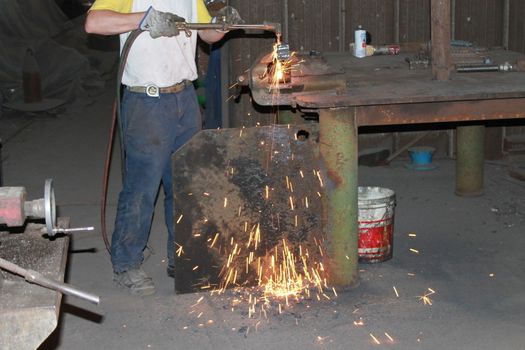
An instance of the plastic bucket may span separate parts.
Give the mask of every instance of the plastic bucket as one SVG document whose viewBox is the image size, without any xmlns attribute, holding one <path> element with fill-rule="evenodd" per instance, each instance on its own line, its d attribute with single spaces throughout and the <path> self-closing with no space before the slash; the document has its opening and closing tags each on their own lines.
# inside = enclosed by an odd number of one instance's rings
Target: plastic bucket
<svg viewBox="0 0 525 350">
<path fill-rule="evenodd" d="M 412 164 L 417 165 L 427 165 L 431 163 L 432 163 L 432 159 L 435 148 L 431 147 L 413 147 L 408 149 L 410 157 Z"/>
<path fill-rule="evenodd" d="M 373 263 L 385 261 L 392 258 L 393 248 L 394 219 L 395 197 L 395 191 L 386 188 L 376 187 L 358 187 L 358 228 L 359 232 L 358 239 L 358 252 L 359 262 Z"/>
</svg>

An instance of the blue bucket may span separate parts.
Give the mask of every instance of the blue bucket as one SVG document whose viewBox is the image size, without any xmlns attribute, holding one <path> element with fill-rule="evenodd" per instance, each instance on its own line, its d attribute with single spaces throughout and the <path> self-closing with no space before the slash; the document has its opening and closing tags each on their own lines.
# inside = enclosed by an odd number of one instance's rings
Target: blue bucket
<svg viewBox="0 0 525 350">
<path fill-rule="evenodd" d="M 432 163 L 432 158 L 434 151 L 435 153 L 435 148 L 431 147 L 413 147 L 408 149 L 410 157 L 412 164 L 413 165 L 417 166 L 428 165 Z"/>
</svg>

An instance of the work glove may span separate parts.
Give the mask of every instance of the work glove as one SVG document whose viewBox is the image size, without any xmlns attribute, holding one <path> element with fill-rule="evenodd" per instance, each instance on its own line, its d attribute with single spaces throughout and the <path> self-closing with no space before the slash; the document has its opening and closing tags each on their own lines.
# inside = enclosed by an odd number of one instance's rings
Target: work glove
<svg viewBox="0 0 525 350">
<path fill-rule="evenodd" d="M 238 12 L 234 7 L 230 6 L 225 6 L 217 11 L 216 15 L 212 19 L 212 23 L 224 24 L 224 31 L 227 31 L 227 26 L 229 25 L 240 24 L 245 23 Z"/>
<path fill-rule="evenodd" d="M 149 31 L 150 35 L 153 39 L 164 36 L 165 37 L 171 37 L 179 35 L 179 30 L 177 27 L 177 22 L 185 22 L 185 19 L 172 13 L 167 12 L 163 12 L 155 10 L 152 6 L 150 6 L 139 25 L 140 30 Z"/>
</svg>

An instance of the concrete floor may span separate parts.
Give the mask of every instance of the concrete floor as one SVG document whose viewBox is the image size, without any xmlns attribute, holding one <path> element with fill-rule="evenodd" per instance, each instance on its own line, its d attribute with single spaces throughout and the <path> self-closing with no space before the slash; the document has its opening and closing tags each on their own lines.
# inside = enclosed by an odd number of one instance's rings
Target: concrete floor
<svg viewBox="0 0 525 350">
<path fill-rule="evenodd" d="M 95 306 L 71 297 L 64 297 L 58 327 L 41 349 L 379 349 L 525 349 L 525 184 L 507 178 L 505 166 L 495 163 L 486 164 L 486 188 L 484 197 L 461 198 L 454 195 L 454 162 L 446 159 L 435 159 L 439 169 L 426 172 L 416 172 L 405 169 L 403 160 L 398 160 L 387 167 L 359 168 L 360 184 L 392 188 L 398 196 L 395 217 L 394 258 L 388 262 L 360 266 L 360 285 L 352 291 L 338 293 L 338 297 L 328 301 L 304 301 L 283 312 L 269 312 L 267 316 L 250 319 L 242 306 L 231 309 L 231 296 L 215 297 L 206 293 L 175 295 L 172 280 L 165 275 L 165 234 L 161 209 L 157 210 L 150 240 L 152 253 L 145 263 L 145 269 L 154 279 L 158 290 L 155 296 L 143 298 L 130 296 L 113 286 L 111 265 L 99 233 L 99 202 L 103 162 L 108 133 L 112 99 L 112 89 L 91 97 L 91 102 L 68 107 L 59 114 L 21 115 L 17 113 L 4 113 L 0 120 L 0 136 L 3 140 L 4 184 L 26 186 L 30 198 L 41 197 L 45 178 L 54 178 L 59 215 L 71 217 L 72 226 L 96 225 L 96 232 L 74 233 L 68 261 L 67 282 L 101 296 L 101 305 Z M 115 163 L 110 182 L 108 224 L 111 228 L 120 184 L 119 165 Z M 430 298 L 432 305 L 425 305 L 419 296 L 429 293 L 429 288 L 436 292 Z"/>
</svg>

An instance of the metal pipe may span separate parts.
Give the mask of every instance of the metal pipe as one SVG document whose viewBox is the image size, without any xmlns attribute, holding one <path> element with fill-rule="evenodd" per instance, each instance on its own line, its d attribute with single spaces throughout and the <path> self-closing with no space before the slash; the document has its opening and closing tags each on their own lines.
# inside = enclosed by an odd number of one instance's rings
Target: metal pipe
<svg viewBox="0 0 525 350">
<path fill-rule="evenodd" d="M 95 304 L 99 304 L 100 298 L 93 294 L 85 292 L 73 286 L 50 279 L 35 271 L 25 269 L 0 257 L 0 268 L 7 270 L 23 277 L 24 277 L 27 282 L 39 285 L 46 288 L 61 292 L 61 293 L 77 297 L 88 301 Z"/>
<path fill-rule="evenodd" d="M 287 43 L 289 42 L 289 13 L 288 0 L 283 0 L 282 15 L 282 37 L 284 42 Z"/>
<path fill-rule="evenodd" d="M 281 25 L 278 23 L 249 24 L 232 24 L 210 23 L 192 23 L 180 22 L 180 26 L 177 27 L 181 30 L 204 30 L 208 29 L 223 30 L 235 30 L 239 29 L 252 30 L 259 30 L 272 31 L 277 33 L 281 33 L 282 31 Z"/>
<path fill-rule="evenodd" d="M 498 65 L 496 64 L 479 64 L 461 65 L 457 65 L 456 70 L 458 72 L 468 73 L 469 72 L 507 72 L 516 70 L 517 68 L 511 64 L 506 62 Z"/>
<path fill-rule="evenodd" d="M 459 196 L 479 196 L 483 194 L 484 162 L 484 145 L 485 127 L 482 125 L 475 125 L 473 126 L 465 126 L 457 127 L 456 172 L 456 188 L 455 193 Z"/>
<path fill-rule="evenodd" d="M 461 72 L 465 73 L 472 72 L 497 72 L 501 69 L 499 65 L 492 65 L 488 64 L 486 65 L 482 65 L 476 64 L 478 65 L 471 65 L 457 66 L 456 71 L 461 73 Z"/>
<path fill-rule="evenodd" d="M 326 194 L 323 198 L 323 222 L 325 226 L 326 238 L 326 250 L 328 257 L 329 277 L 330 285 L 349 288 L 358 284 L 358 251 L 357 247 L 358 239 L 358 147 L 357 126 L 355 116 L 355 109 L 345 108 L 332 108 L 330 109 L 321 109 L 319 113 L 319 131 L 321 166 Z"/>
<path fill-rule="evenodd" d="M 439 81 L 444 81 L 449 80 L 451 69 L 452 71 L 452 60 L 450 51 L 451 31 L 451 15 L 450 0 L 431 0 L 431 47 L 432 69 L 433 78 Z"/>
</svg>

